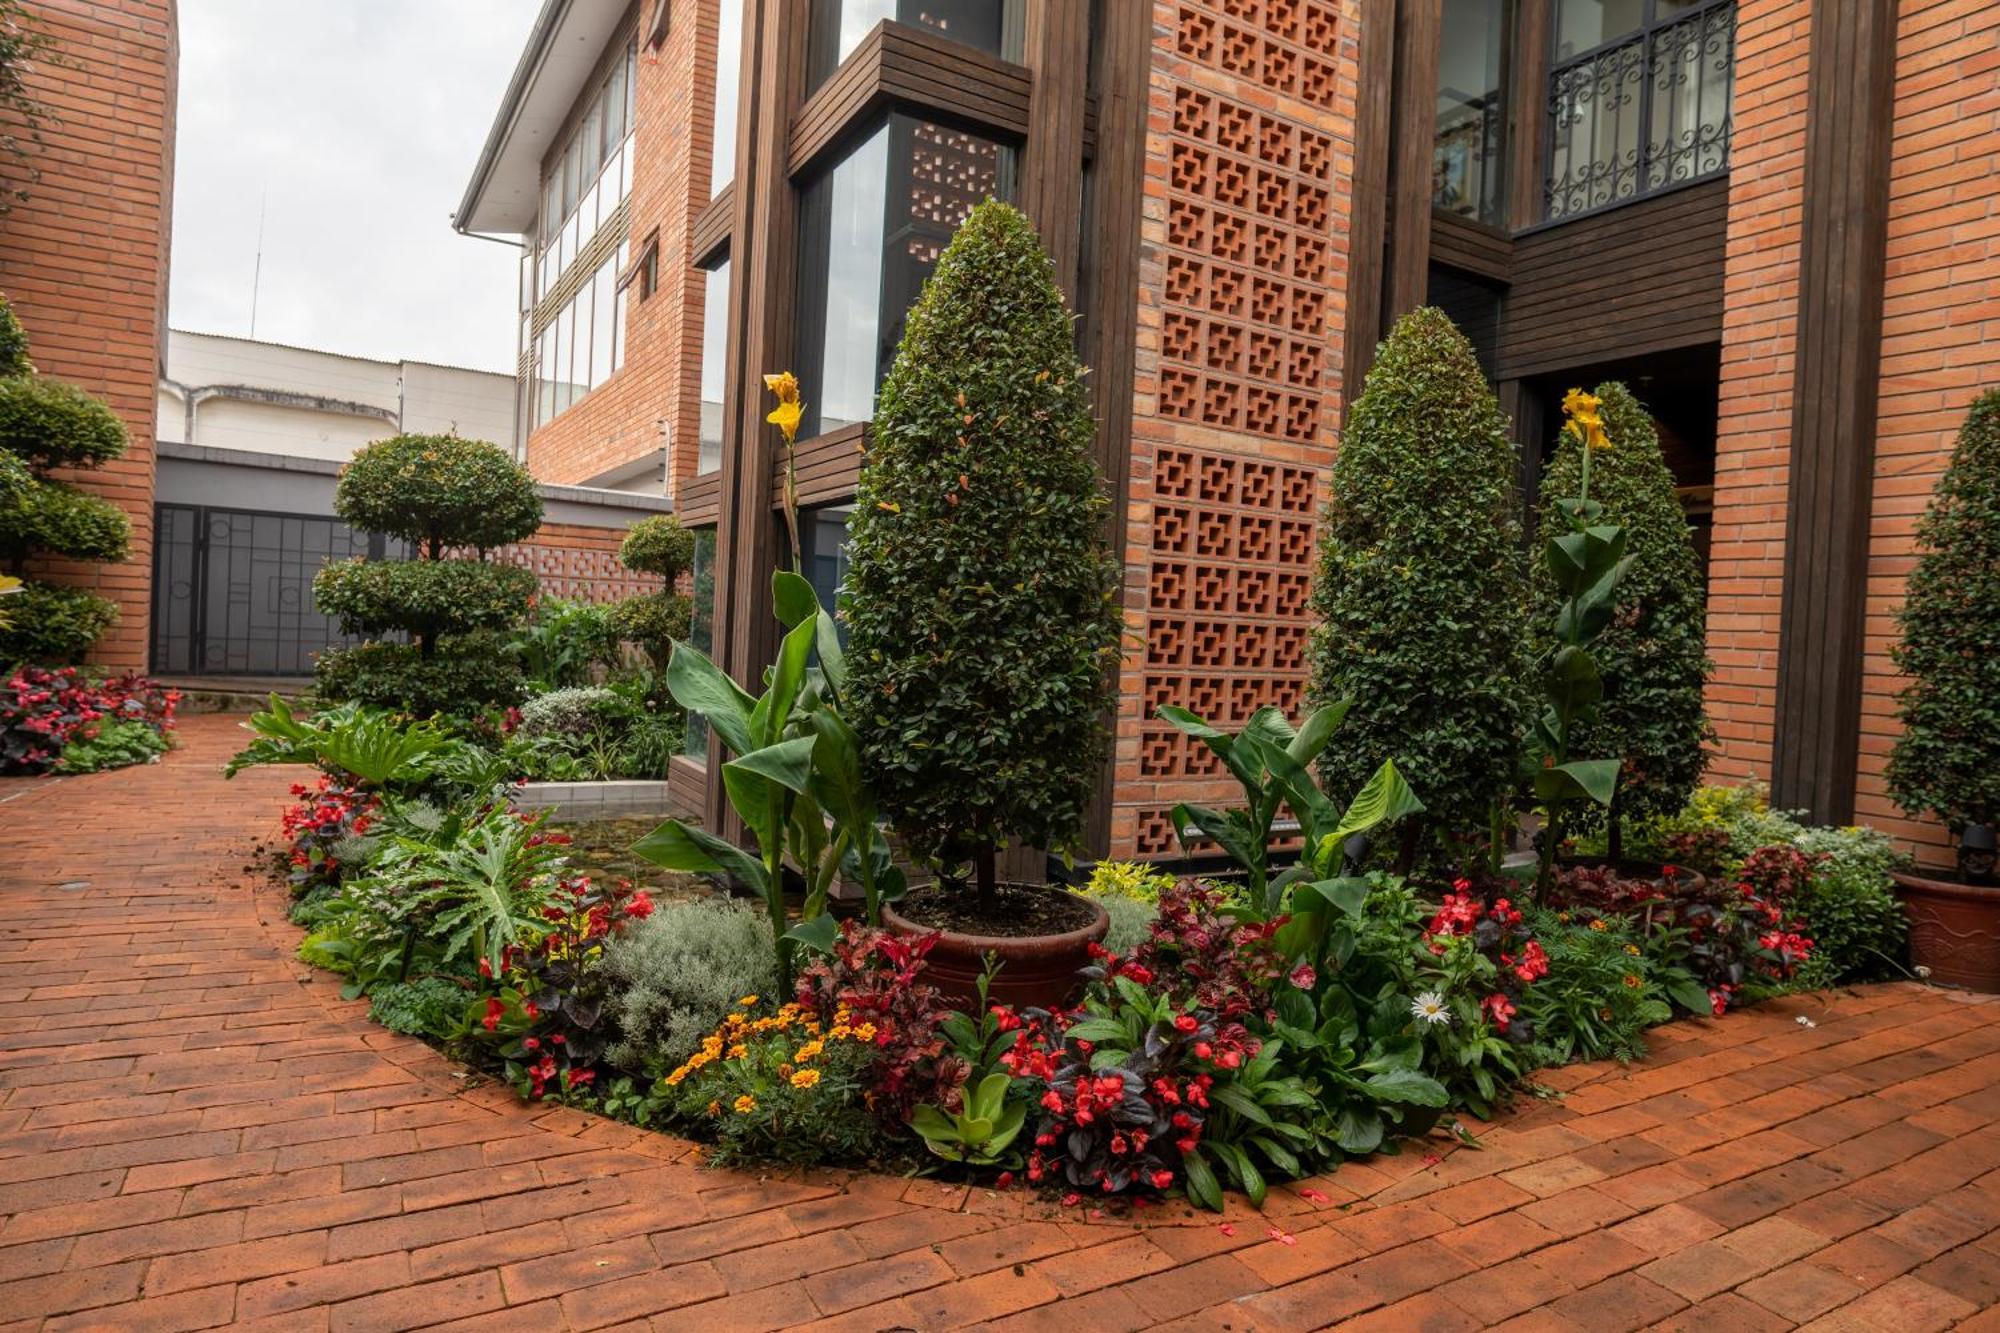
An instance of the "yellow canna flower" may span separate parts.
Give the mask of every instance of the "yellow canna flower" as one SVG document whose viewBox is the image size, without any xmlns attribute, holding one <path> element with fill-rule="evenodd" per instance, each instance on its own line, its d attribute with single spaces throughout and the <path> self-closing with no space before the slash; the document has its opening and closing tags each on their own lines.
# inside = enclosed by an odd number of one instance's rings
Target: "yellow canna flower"
<svg viewBox="0 0 2000 1333">
<path fill-rule="evenodd" d="M 1573 416 L 1585 412 L 1595 414 L 1601 406 L 1601 400 L 1596 396 L 1585 392 L 1579 387 L 1568 390 L 1562 401 L 1562 411 L 1567 415 Z"/>
<path fill-rule="evenodd" d="M 740 1114 L 747 1114 L 752 1112 L 757 1108 L 757 1103 L 754 1097 L 745 1094 L 737 1097 L 733 1104 L 733 1109 Z"/>
<path fill-rule="evenodd" d="M 763 378 L 766 389 L 774 393 L 781 403 L 796 403 L 799 398 L 799 383 L 795 375 L 789 371 L 772 374 L 766 374 Z"/>
<path fill-rule="evenodd" d="M 794 441 L 802 418 L 802 406 L 795 400 L 783 401 L 767 415 L 767 421 L 778 426 L 788 445 Z"/>
<path fill-rule="evenodd" d="M 810 1088 L 816 1085 L 821 1079 L 821 1071 L 814 1069 L 802 1069 L 791 1075 L 790 1081 L 793 1087 L 803 1089 Z"/>
</svg>

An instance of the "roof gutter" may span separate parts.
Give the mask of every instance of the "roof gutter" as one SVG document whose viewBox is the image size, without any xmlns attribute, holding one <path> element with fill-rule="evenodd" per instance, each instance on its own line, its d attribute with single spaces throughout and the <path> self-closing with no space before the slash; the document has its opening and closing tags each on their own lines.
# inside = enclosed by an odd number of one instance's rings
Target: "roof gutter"
<svg viewBox="0 0 2000 1333">
<path fill-rule="evenodd" d="M 545 0 L 511 78 L 464 195 L 452 221 L 454 230 L 467 235 L 480 234 L 469 231 L 464 220 L 470 218 L 488 184 L 497 159 L 518 120 L 526 94 L 545 58 L 570 4 L 570 0 Z"/>
</svg>

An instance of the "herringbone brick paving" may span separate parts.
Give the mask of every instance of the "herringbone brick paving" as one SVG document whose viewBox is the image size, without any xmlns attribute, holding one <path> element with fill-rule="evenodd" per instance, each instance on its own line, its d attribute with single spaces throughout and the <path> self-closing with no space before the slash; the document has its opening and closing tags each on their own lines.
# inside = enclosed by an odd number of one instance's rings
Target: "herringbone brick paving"
<svg viewBox="0 0 2000 1333">
<path fill-rule="evenodd" d="M 271 832 L 293 772 L 257 769 L 225 784 L 217 768 L 242 735 L 227 718 L 193 717 L 163 764 L 77 779 L 0 782 L 0 1328 L 272 1329 L 527 1328 L 1025 1328 L 1421 1328 L 2000 1328 L 2000 1005 L 1898 984 L 1802 998 L 1657 1032 L 1645 1064 L 1576 1066 L 1542 1078 L 1549 1094 L 1484 1133 L 1484 1150 L 1416 1149 L 1276 1191 L 1262 1216 L 1239 1206 L 1220 1219 L 1170 1204 L 1122 1219 L 1006 1193 L 832 1171 L 761 1176 L 702 1168 L 689 1144 L 574 1113 L 523 1108 L 504 1088 L 474 1085 L 424 1045 L 386 1033 L 295 961 L 282 896 L 245 870 L 251 845 Z"/>
</svg>

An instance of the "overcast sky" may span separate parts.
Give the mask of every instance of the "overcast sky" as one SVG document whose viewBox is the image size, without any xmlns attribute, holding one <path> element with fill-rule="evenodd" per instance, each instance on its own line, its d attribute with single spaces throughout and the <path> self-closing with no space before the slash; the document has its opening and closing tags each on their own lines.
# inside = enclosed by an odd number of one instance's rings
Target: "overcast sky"
<svg viewBox="0 0 2000 1333">
<path fill-rule="evenodd" d="M 452 232 L 449 225 L 540 0 L 180 0 L 180 64 L 170 319 L 174 328 L 247 336 L 261 202 L 266 208 L 256 325 L 257 337 L 355 355 L 414 359 L 512 372 L 517 250 Z"/>
</svg>

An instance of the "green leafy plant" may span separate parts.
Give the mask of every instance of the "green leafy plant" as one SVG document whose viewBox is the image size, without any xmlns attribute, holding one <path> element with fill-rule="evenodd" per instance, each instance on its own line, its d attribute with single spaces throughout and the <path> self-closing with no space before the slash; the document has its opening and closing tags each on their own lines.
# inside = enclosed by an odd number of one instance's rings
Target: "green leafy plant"
<svg viewBox="0 0 2000 1333">
<path fill-rule="evenodd" d="M 1594 715 L 1573 719 L 1571 744 L 1578 753 L 1618 756 L 1623 766 L 1609 807 L 1585 801 L 1570 806 L 1567 817 L 1572 833 L 1607 826 L 1608 855 L 1622 858 L 1624 820 L 1673 814 L 1683 807 L 1706 765 L 1703 690 L 1710 669 L 1705 643 L 1705 584 L 1688 522 L 1662 453 L 1653 417 L 1623 385 L 1614 381 L 1597 386 L 1603 430 L 1613 447 L 1591 451 L 1575 431 L 1561 431 L 1540 488 L 1546 497 L 1576 494 L 1586 465 L 1590 470 L 1590 498 L 1603 507 L 1602 518 L 1622 528 L 1629 565 L 1615 588 L 1615 611 L 1588 648 L 1605 689 Z M 1541 650 L 1552 655 L 1564 599 L 1545 563 L 1533 575 Z M 1542 529 L 1552 533 L 1571 529 L 1557 501 L 1544 504 Z"/>
<path fill-rule="evenodd" d="M 1892 751 L 1886 772 L 1891 796 L 1907 813 L 1934 815 L 1957 835 L 1969 824 L 2000 824 L 2000 389 L 1989 389 L 1974 400 L 1917 534 L 1918 556 L 1897 621 L 1902 635 L 1891 651 L 1897 667 L 1911 680 L 1898 699 L 1903 730 Z"/>
<path fill-rule="evenodd" d="M 94 643 L 117 621 L 118 611 L 116 604 L 87 590 L 28 581 L 10 595 L 5 608 L 10 624 L 0 631 L 0 662 L 74 664 L 80 662 Z"/>
<path fill-rule="evenodd" d="M 673 515 L 655 515 L 635 523 L 620 546 L 619 560 L 627 569 L 660 576 L 664 585 L 660 591 L 626 598 L 610 610 L 611 624 L 617 636 L 640 647 L 659 669 L 666 668 L 674 643 L 688 638 L 693 606 L 689 597 L 677 591 L 677 580 L 693 566 L 695 538 Z"/>
<path fill-rule="evenodd" d="M 143 721 L 112 720 L 101 723 L 93 737 L 73 740 L 65 746 L 53 770 L 65 774 L 89 773 L 146 762 L 171 748 L 168 738 L 154 726 Z"/>
<path fill-rule="evenodd" d="M 1592 455 L 1614 446 L 1603 427 L 1598 398 L 1573 389 L 1564 399 L 1565 433 L 1580 452 L 1577 496 L 1559 496 L 1550 503 L 1562 520 L 1545 535 L 1543 565 L 1558 600 L 1552 634 L 1539 662 L 1544 705 L 1533 725 L 1529 757 L 1532 795 L 1543 815 L 1536 893 L 1545 897 L 1554 883 L 1556 859 L 1571 808 L 1586 801 L 1607 809 L 1612 805 L 1622 760 L 1575 758 L 1584 727 L 1597 718 L 1606 687 L 1594 646 L 1617 612 L 1619 589 L 1635 557 L 1626 553 L 1627 535 L 1622 525 L 1606 521 L 1604 507 L 1589 495 Z"/>
<path fill-rule="evenodd" d="M 420 648 L 442 635 L 460 635 L 476 630 L 505 630 L 526 615 L 537 587 L 536 575 L 522 567 L 467 560 L 376 561 L 358 559 L 326 563 L 314 578 L 314 600 L 321 611 L 337 618 L 346 634 L 373 634 L 404 629 L 417 636 Z"/>
<path fill-rule="evenodd" d="M 471 633 L 449 641 L 448 650 L 426 659 L 416 644 L 375 641 L 323 653 L 315 665 L 315 687 L 324 698 L 422 717 L 475 714 L 486 707 L 507 706 L 520 702 L 525 686 L 516 663 L 504 656 L 491 636 Z"/>
<path fill-rule="evenodd" d="M 527 681 L 539 692 L 591 684 L 598 669 L 617 665 L 619 632 L 612 623 L 612 606 L 557 598 L 543 598 L 536 604 L 531 620 L 512 629 L 505 640 L 505 651 L 521 670 Z"/>
<path fill-rule="evenodd" d="M 1344 810 L 1334 805 L 1317 786 L 1309 767 L 1325 753 L 1350 709 L 1345 700 L 1307 714 L 1296 732 L 1278 709 L 1268 706 L 1257 711 L 1237 734 L 1220 731 L 1186 709 L 1167 705 L 1158 715 L 1214 751 L 1245 791 L 1246 805 L 1223 812 L 1190 803 L 1175 807 L 1174 820 L 1183 837 L 1190 826 L 1213 840 L 1248 873 L 1242 906 L 1256 917 L 1278 916 L 1286 886 L 1305 881 L 1310 893 L 1358 902 L 1352 883 L 1342 887 L 1337 880 L 1347 838 L 1422 812 L 1426 808 L 1404 780 L 1393 759 L 1383 760 Z M 1298 865 L 1273 882 L 1269 872 L 1269 850 L 1274 823 L 1281 808 L 1291 809 L 1307 848 Z"/>
<path fill-rule="evenodd" d="M 652 917 L 630 928 L 607 946 L 603 966 L 610 990 L 608 1006 L 622 1037 L 609 1053 L 612 1064 L 625 1069 L 649 1071 L 656 1077 L 686 1060 L 742 996 L 772 994 L 777 984 L 775 955 L 768 926 L 751 904 L 717 900 L 659 904 Z"/>
<path fill-rule="evenodd" d="M 1442 312 L 1426 307 L 1403 317 L 1382 346 L 1349 419 L 1333 469 L 1312 604 L 1319 620 L 1310 645 L 1311 699 L 1320 707 L 1344 698 L 1358 701 L 1348 743 L 1321 754 L 1318 767 L 1330 794 L 1345 798 L 1361 790 L 1382 758 L 1390 755 L 1430 807 L 1424 825 L 1405 826 L 1405 863 L 1421 851 L 1423 827 L 1449 832 L 1486 827 L 1495 797 L 1513 787 L 1528 711 L 1528 637 L 1518 511 L 1517 461 L 1508 428 L 1469 344 Z"/>
<path fill-rule="evenodd" d="M 1559 1064 L 1578 1059 L 1637 1060 L 1645 1055 L 1644 1029 L 1672 1018 L 1666 983 L 1694 985 L 1686 973 L 1662 977 L 1667 965 L 1644 948 L 1644 937 L 1625 920 L 1608 916 L 1597 929 L 1547 910 L 1534 910 L 1527 916 L 1534 936 L 1544 944 L 1549 960 L 1549 974 L 1526 990 L 1520 1004 L 1522 1018 L 1531 1026 L 1536 1056 L 1541 1063 Z M 1684 998 L 1707 1004 L 1705 993 L 1696 985 Z"/>
<path fill-rule="evenodd" d="M 392 1031 L 443 1040 L 460 1027 L 469 994 L 466 986 L 457 980 L 445 977 L 427 976 L 382 986 L 370 996 L 369 1018 Z"/>
<path fill-rule="evenodd" d="M 970 870 L 983 893 L 994 888 L 994 850 L 1009 837 L 1057 850 L 1075 843 L 1106 746 L 1110 677 L 1118 654 L 1120 565 L 1104 543 L 1108 504 L 1091 450 L 1095 429 L 1073 333 L 1051 262 L 1021 212 L 989 200 L 970 212 L 911 310 L 897 356 L 880 393 L 849 531 L 850 563 L 841 607 L 850 631 L 848 718 L 860 739 L 865 779 L 908 849 L 962 883 Z"/>
<path fill-rule="evenodd" d="M 505 969 L 508 949 L 538 939 L 546 929 L 544 914 L 555 886 L 551 875 L 563 858 L 563 846 L 536 837 L 541 819 L 525 819 L 503 809 L 489 809 L 469 819 L 454 819 L 438 838 L 423 840 L 401 837 L 389 841 L 370 868 L 369 880 L 408 903 L 413 923 L 407 928 L 434 941 L 442 964 L 481 963 L 497 976 Z"/>
<path fill-rule="evenodd" d="M 956 1109 L 929 1104 L 915 1106 L 909 1123 L 933 1154 L 947 1160 L 977 1166 L 992 1166 L 1018 1159 L 1009 1149 L 1025 1124 L 1028 1109 L 1023 1089 L 1001 1063 L 1019 1040 L 1021 1026 L 1005 1010 L 989 1005 L 987 993 L 998 965 L 990 958 L 976 985 L 977 1002 L 970 1014 L 953 1009 L 939 1023 L 952 1049 L 952 1058 L 966 1070 Z"/>
</svg>

